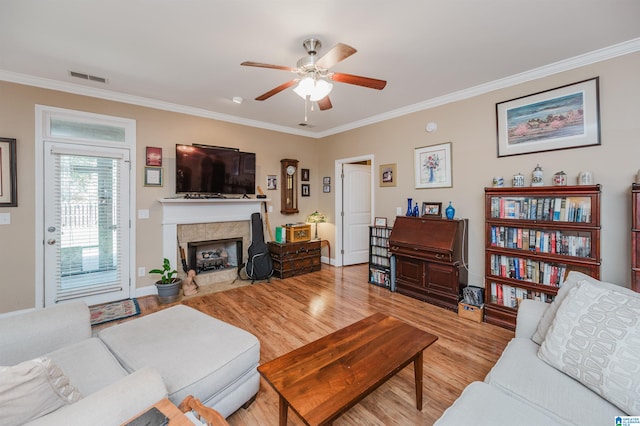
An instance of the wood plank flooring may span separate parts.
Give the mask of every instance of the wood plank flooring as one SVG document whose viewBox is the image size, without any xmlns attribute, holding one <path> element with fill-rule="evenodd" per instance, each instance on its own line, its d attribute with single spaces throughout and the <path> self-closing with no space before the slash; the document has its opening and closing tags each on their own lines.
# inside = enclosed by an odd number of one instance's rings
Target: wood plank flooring
<svg viewBox="0 0 640 426">
<path fill-rule="evenodd" d="M 361 265 L 338 268 L 323 265 L 321 271 L 282 280 L 277 279 L 186 300 L 182 303 L 251 332 L 261 341 L 261 362 L 265 362 L 377 312 L 388 314 L 438 336 L 439 340 L 424 351 L 423 410 L 416 410 L 413 365 L 407 367 L 334 422 L 335 425 L 431 425 L 471 381 L 482 380 L 497 360 L 505 346 L 513 336 L 513 332 L 492 325 L 461 319 L 454 313 L 367 283 L 367 265 Z M 262 378 L 257 400 L 247 409 L 240 409 L 226 420 L 232 425 L 276 425 L 278 421 L 278 396 Z M 157 305 L 155 295 L 139 299 L 143 315 L 166 307 Z M 304 424 L 294 413 L 290 413 L 288 425 L 300 425 Z"/>
</svg>

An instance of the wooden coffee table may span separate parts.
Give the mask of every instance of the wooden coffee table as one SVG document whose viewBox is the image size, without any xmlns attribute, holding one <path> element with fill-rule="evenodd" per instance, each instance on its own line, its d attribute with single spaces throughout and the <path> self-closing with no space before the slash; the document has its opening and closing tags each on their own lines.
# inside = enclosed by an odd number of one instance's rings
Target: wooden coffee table
<svg viewBox="0 0 640 426">
<path fill-rule="evenodd" d="M 371 316 L 275 359 L 258 367 L 258 371 L 280 396 L 279 425 L 286 425 L 289 406 L 309 425 L 329 424 L 410 363 L 414 363 L 416 398 L 416 408 L 422 410 L 423 350 L 435 342 L 438 337 L 393 318 L 380 313 Z"/>
</svg>

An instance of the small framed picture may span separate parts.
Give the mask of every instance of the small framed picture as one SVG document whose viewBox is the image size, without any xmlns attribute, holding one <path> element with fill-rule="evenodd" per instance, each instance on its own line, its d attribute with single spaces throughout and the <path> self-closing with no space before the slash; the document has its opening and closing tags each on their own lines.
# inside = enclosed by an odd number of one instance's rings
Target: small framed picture
<svg viewBox="0 0 640 426">
<path fill-rule="evenodd" d="M 158 167 L 162 167 L 162 147 L 146 147 L 146 166 Z"/>
<path fill-rule="evenodd" d="M 304 197 L 309 197 L 310 195 L 310 184 L 302 184 L 302 194 L 300 194 Z"/>
<path fill-rule="evenodd" d="M 395 163 L 391 164 L 384 164 L 380 166 L 380 187 L 387 187 L 396 186 L 396 164 Z"/>
<path fill-rule="evenodd" d="M 423 202 L 422 205 L 422 216 L 426 216 L 441 217 L 442 207 L 442 203 L 428 202 Z"/>
<path fill-rule="evenodd" d="M 163 187 L 163 167 L 145 167 L 144 172 L 144 186 L 151 187 Z"/>
<path fill-rule="evenodd" d="M 331 186 L 327 184 L 328 185 L 323 185 L 323 192 L 326 193 L 330 193 L 331 191 Z"/>
<path fill-rule="evenodd" d="M 387 227 L 387 218 L 385 217 L 375 217 L 374 226 L 377 227 Z"/>
<path fill-rule="evenodd" d="M 301 181 L 309 181 L 310 179 L 310 170 L 308 169 L 301 169 Z"/>
<path fill-rule="evenodd" d="M 267 190 L 276 190 L 277 188 L 277 176 L 275 175 L 268 175 L 267 178 Z"/>
<path fill-rule="evenodd" d="M 17 207 L 17 180 L 16 139 L 2 137 L 0 140 L 0 207 Z"/>
<path fill-rule="evenodd" d="M 328 177 L 323 177 L 323 184 L 326 185 L 330 185 L 331 183 L 331 178 L 327 176 Z"/>
</svg>

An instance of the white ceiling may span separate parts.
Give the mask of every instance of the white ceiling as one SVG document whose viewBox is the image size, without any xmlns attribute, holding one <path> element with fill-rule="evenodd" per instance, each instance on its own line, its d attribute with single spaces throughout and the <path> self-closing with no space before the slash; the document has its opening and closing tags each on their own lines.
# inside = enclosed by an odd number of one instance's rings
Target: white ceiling
<svg viewBox="0 0 640 426">
<path fill-rule="evenodd" d="M 628 0 L 360 0 L 0 0 L 0 79 L 177 111 L 291 133 L 320 137 L 439 104 L 622 54 L 640 50 L 640 0 Z M 305 103 L 290 88 L 261 103 L 253 98 L 295 77 L 286 71 L 239 66 L 245 60 L 295 67 L 297 60 L 306 54 L 301 43 L 311 35 L 322 40 L 321 56 L 339 41 L 357 48 L 358 52 L 335 66 L 332 71 L 388 80 L 385 90 L 379 91 L 336 82 L 330 96 L 334 109 L 309 112 L 309 127 L 299 126 L 304 121 Z M 70 70 L 106 78 L 107 85 L 70 77 Z M 230 100 L 236 95 L 245 99 L 239 106 Z"/>
</svg>

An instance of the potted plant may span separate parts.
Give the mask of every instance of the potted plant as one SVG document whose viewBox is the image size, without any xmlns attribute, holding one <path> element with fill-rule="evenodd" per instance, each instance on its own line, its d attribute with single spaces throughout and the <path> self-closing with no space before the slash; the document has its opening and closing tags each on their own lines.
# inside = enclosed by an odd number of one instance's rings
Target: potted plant
<svg viewBox="0 0 640 426">
<path fill-rule="evenodd" d="M 170 261 L 166 258 L 164 258 L 162 269 L 153 269 L 149 271 L 149 273 L 161 275 L 161 279 L 155 282 L 158 293 L 158 297 L 161 303 L 170 303 L 178 300 L 182 280 L 173 276 L 177 274 L 177 270 L 171 268 Z"/>
</svg>

